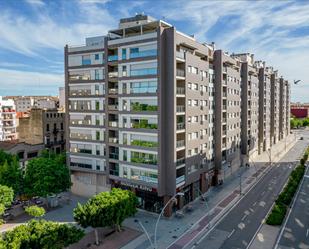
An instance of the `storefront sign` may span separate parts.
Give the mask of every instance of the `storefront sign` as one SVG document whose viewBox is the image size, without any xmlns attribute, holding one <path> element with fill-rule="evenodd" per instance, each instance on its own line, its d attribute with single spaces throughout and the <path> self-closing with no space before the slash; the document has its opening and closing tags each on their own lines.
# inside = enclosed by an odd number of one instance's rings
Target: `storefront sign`
<svg viewBox="0 0 309 249">
<path fill-rule="evenodd" d="M 121 184 L 121 185 L 133 188 L 142 190 L 151 192 L 155 192 L 153 188 L 146 186 L 138 184 L 135 184 L 127 182 L 122 182 L 118 183 Z"/>
</svg>

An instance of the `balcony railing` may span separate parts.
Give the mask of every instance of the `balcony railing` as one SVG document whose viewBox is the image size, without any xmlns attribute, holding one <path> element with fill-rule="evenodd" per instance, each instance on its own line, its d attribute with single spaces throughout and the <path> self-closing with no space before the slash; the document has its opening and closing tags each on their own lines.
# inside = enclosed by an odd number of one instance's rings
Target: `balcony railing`
<svg viewBox="0 0 309 249">
<path fill-rule="evenodd" d="M 176 72 L 176 76 L 183 77 L 185 77 L 185 71 L 181 69 L 177 69 Z"/>
<path fill-rule="evenodd" d="M 184 52 L 176 51 L 176 57 L 181 59 L 185 59 L 185 53 Z"/>
<path fill-rule="evenodd" d="M 223 110 L 226 110 L 227 109 L 227 105 L 222 105 Z"/>
<path fill-rule="evenodd" d="M 118 160 L 119 158 L 119 154 L 117 153 L 110 153 L 109 156 L 110 159 L 114 159 Z"/>
<path fill-rule="evenodd" d="M 109 121 L 109 127 L 118 127 L 118 122 L 116 121 Z"/>
<path fill-rule="evenodd" d="M 110 88 L 108 92 L 110 93 L 108 94 L 118 94 L 118 88 Z"/>
<path fill-rule="evenodd" d="M 177 130 L 181 130 L 185 129 L 185 123 L 177 123 Z"/>
<path fill-rule="evenodd" d="M 176 160 L 176 166 L 179 166 L 185 164 L 185 157 L 181 158 Z"/>
<path fill-rule="evenodd" d="M 118 59 L 118 55 L 110 55 L 109 57 L 108 55 L 108 60 L 109 62 L 113 61 L 117 61 Z"/>
<path fill-rule="evenodd" d="M 114 137 L 110 137 L 109 140 L 110 143 L 118 143 L 118 138 Z"/>
<path fill-rule="evenodd" d="M 109 72 L 108 75 L 109 78 L 114 78 L 118 77 L 119 73 L 118 75 L 118 72 Z"/>
<path fill-rule="evenodd" d="M 227 122 L 227 118 L 225 117 L 223 117 L 222 120 L 223 123 L 226 123 Z"/>
<path fill-rule="evenodd" d="M 183 87 L 177 87 L 176 92 L 177 94 L 181 94 L 181 95 L 185 94 L 185 88 Z"/>
<path fill-rule="evenodd" d="M 118 109 L 118 105 L 108 105 L 108 109 L 112 111 L 117 111 Z"/>
<path fill-rule="evenodd" d="M 176 148 L 179 148 L 185 146 L 185 141 L 183 140 L 178 140 L 180 141 L 176 141 Z"/>
<path fill-rule="evenodd" d="M 176 107 L 176 111 L 179 112 L 185 112 L 185 106 L 183 105 L 179 105 Z"/>
<path fill-rule="evenodd" d="M 141 69 L 131 70 L 130 73 L 131 76 L 135 76 L 150 75 L 156 75 L 157 73 L 157 68 L 144 68 L 146 69 Z"/>
<path fill-rule="evenodd" d="M 134 53 L 130 53 L 130 58 L 137 58 L 151 56 L 156 56 L 157 54 L 157 50 L 155 49 L 151 50 L 142 51 Z"/>
<path fill-rule="evenodd" d="M 177 185 L 185 181 L 185 175 L 181 176 L 176 178 L 176 185 Z"/>
</svg>

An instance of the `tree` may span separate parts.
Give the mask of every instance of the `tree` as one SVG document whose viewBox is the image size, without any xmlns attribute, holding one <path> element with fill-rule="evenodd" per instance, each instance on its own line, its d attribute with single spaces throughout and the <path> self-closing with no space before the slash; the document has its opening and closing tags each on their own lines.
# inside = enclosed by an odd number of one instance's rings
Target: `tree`
<svg viewBox="0 0 309 249">
<path fill-rule="evenodd" d="M 77 242 L 84 236 L 84 232 L 80 229 L 70 225 L 64 224 L 60 224 L 55 222 L 43 220 L 32 220 L 24 225 L 20 225 L 12 230 L 7 232 L 0 237 L 0 249 L 4 248 L 9 249 L 33 249 L 37 248 L 44 249 L 60 249 L 68 247 L 69 245 Z"/>
<path fill-rule="evenodd" d="M 99 227 L 114 226 L 118 232 L 119 231 L 122 223 L 126 218 L 135 214 L 136 213 L 137 199 L 134 193 L 130 191 L 115 188 L 108 192 L 103 192 L 95 196 L 90 199 L 82 206 L 79 202 L 77 207 L 74 209 L 73 214 L 74 218 L 81 226 L 85 228 L 89 226 L 93 227 L 95 232 L 96 244 L 99 245 L 97 228 Z"/>
<path fill-rule="evenodd" d="M 57 194 L 61 192 L 69 189 L 71 185 L 70 174 L 68 167 L 64 164 L 58 159 L 53 159 L 41 157 L 30 160 L 27 166 L 24 177 L 25 193 L 30 196 L 37 196 L 46 197 L 52 194 Z"/>
<path fill-rule="evenodd" d="M 16 194 L 20 194 L 22 190 L 22 171 L 18 161 L 16 157 L 12 157 L 12 159 L 8 161 L 9 160 L 4 161 L 3 165 L 0 165 L 0 184 L 3 185 L 7 186 L 12 187 L 15 193 Z"/>
<path fill-rule="evenodd" d="M 37 205 L 33 205 L 25 208 L 25 212 L 29 215 L 37 218 L 40 217 L 44 216 L 45 214 L 45 209 L 43 207 L 35 206 Z"/>
<path fill-rule="evenodd" d="M 14 192 L 12 188 L 2 185 L 0 185 L 0 216 L 5 213 L 5 208 L 10 206 L 13 200 L 14 196 Z M 2 221 L 4 220 L 0 219 L 0 225 L 4 222 Z M 0 244 L 1 245 L 1 242 Z M 1 247 L 0 248 L 1 249 Z"/>
</svg>

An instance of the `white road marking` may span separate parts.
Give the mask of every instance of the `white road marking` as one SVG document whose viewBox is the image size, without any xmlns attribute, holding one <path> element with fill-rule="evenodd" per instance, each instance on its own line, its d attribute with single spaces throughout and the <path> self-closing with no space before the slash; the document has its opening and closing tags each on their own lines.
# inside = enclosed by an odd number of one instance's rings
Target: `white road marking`
<svg viewBox="0 0 309 249">
<path fill-rule="evenodd" d="M 228 236 L 229 239 L 235 231 L 235 230 L 234 228 Z"/>
<path fill-rule="evenodd" d="M 256 202 L 254 202 L 253 205 L 254 206 L 258 203 Z"/>
<path fill-rule="evenodd" d="M 247 216 L 246 213 L 242 218 L 241 220 L 243 221 Z"/>
</svg>

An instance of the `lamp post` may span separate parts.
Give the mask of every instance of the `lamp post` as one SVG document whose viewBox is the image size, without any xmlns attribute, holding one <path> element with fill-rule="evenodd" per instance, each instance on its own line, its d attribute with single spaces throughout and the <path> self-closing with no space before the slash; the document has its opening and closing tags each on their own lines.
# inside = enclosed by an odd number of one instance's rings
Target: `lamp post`
<svg viewBox="0 0 309 249">
<path fill-rule="evenodd" d="M 164 212 L 164 211 L 166 208 L 170 203 L 170 202 L 175 201 L 175 197 L 178 196 L 184 196 L 184 193 L 180 192 L 177 193 L 166 203 L 161 212 L 159 215 L 159 216 L 156 222 L 154 236 L 154 248 L 157 249 L 157 230 L 159 221 Z"/>
</svg>

